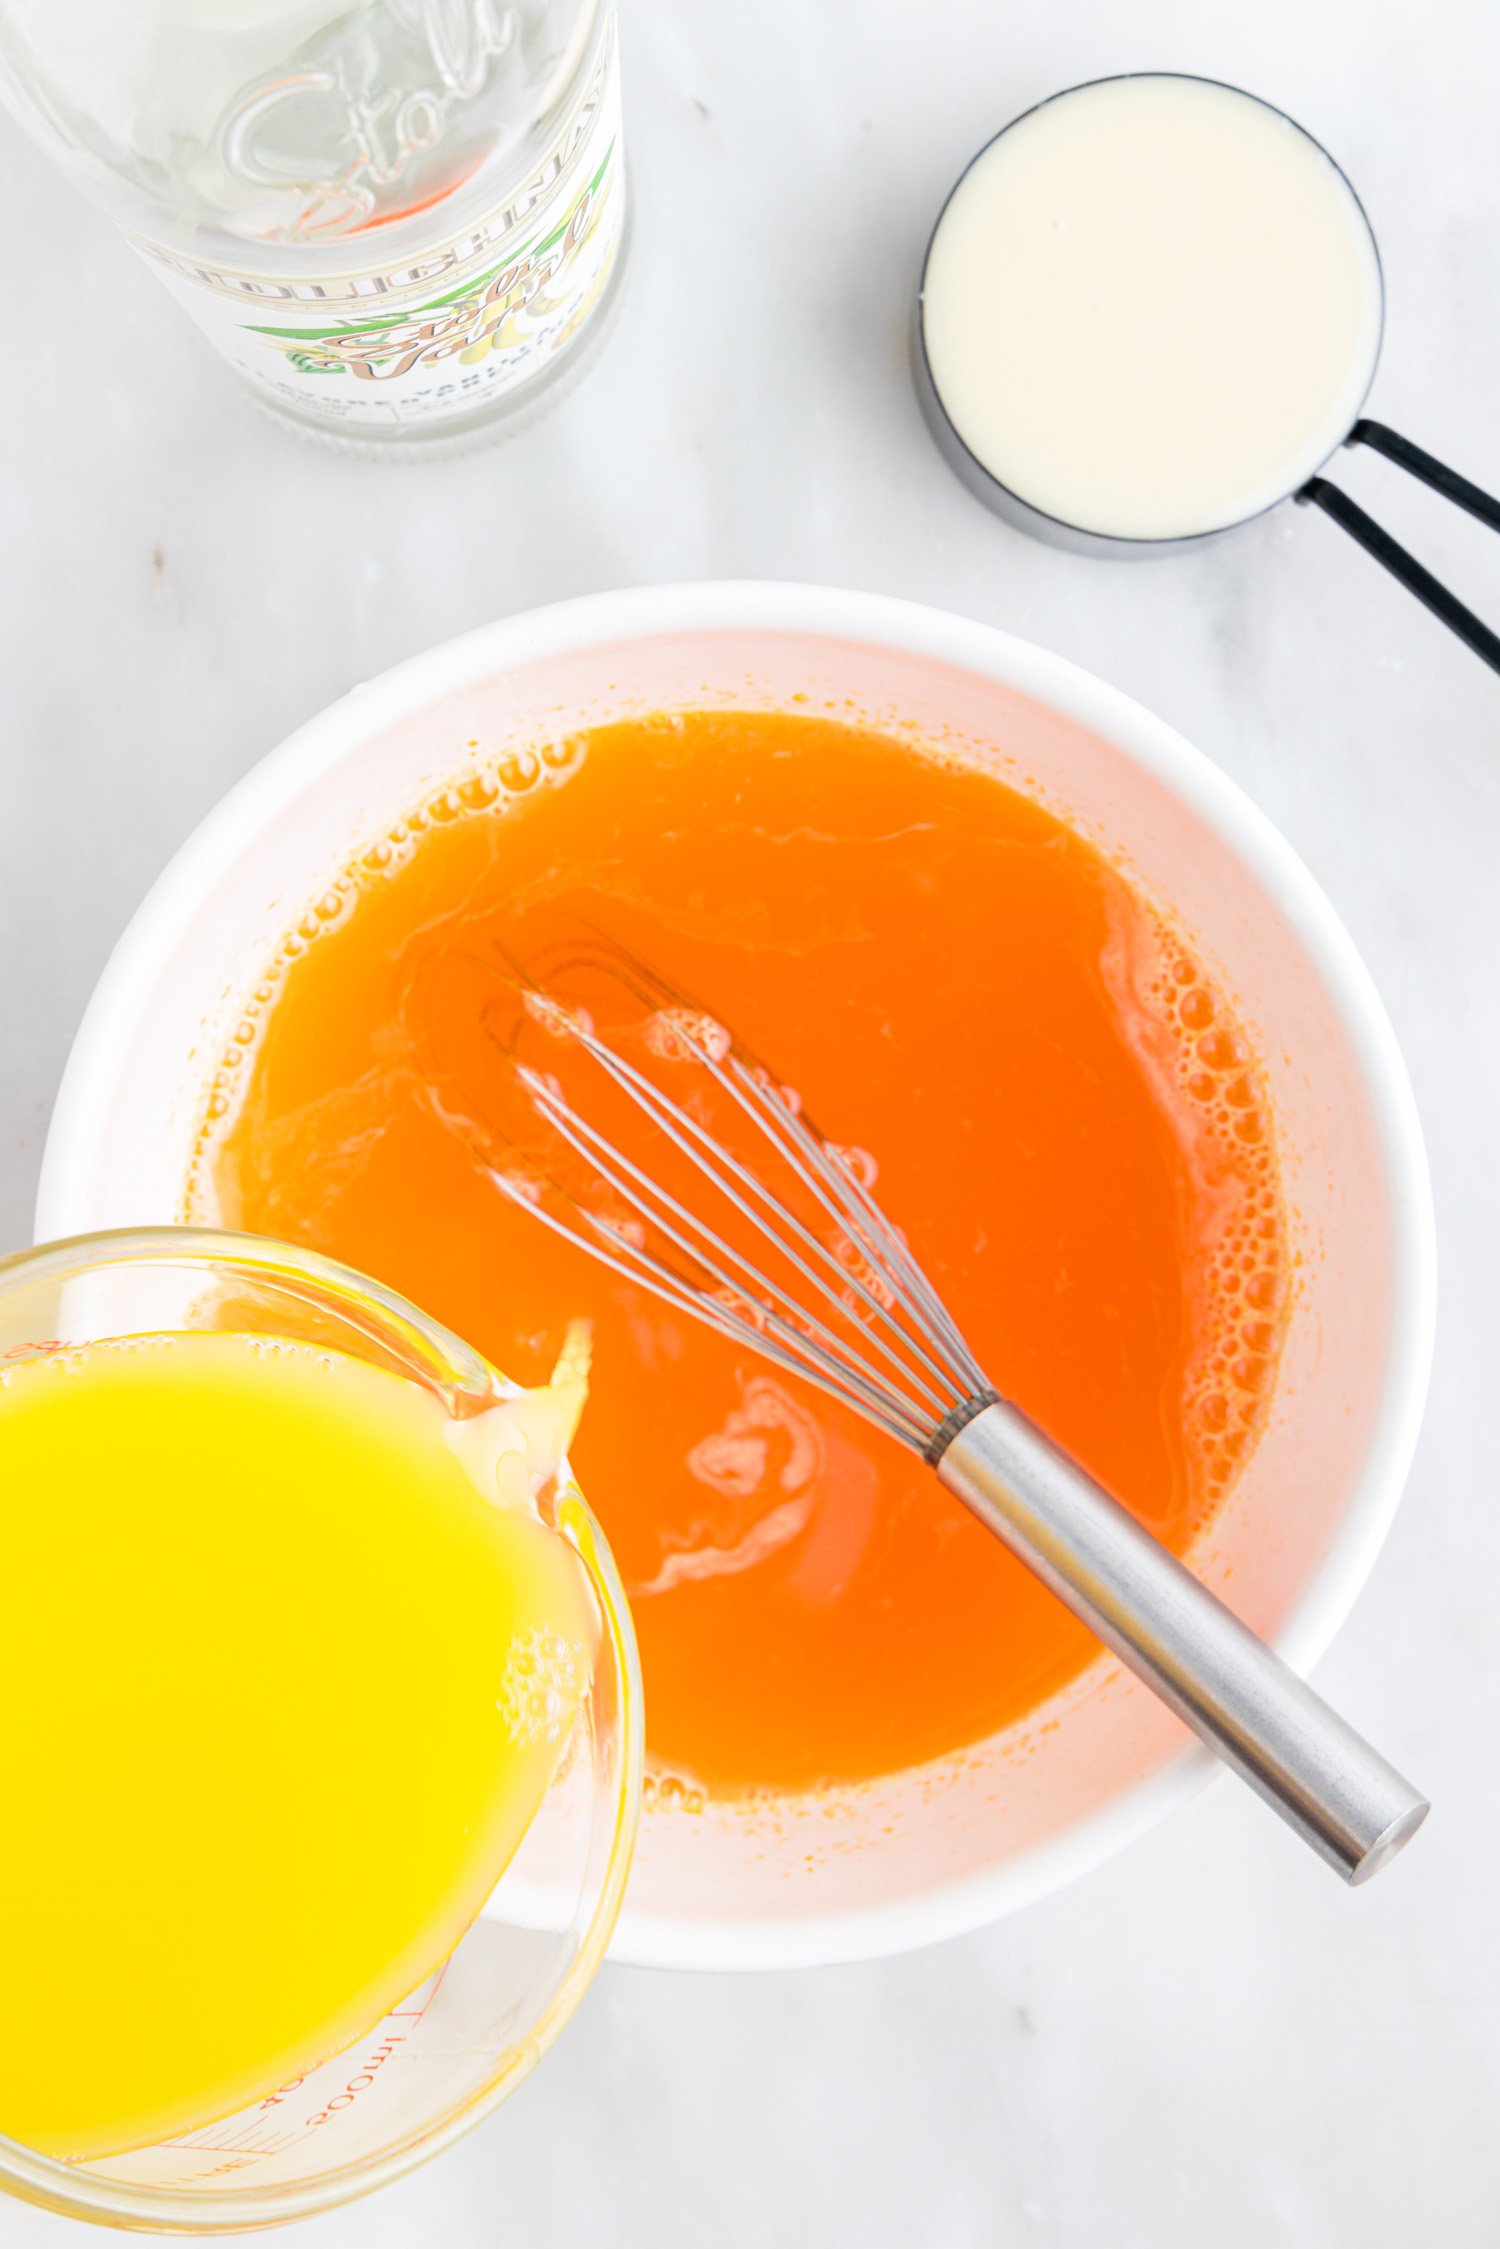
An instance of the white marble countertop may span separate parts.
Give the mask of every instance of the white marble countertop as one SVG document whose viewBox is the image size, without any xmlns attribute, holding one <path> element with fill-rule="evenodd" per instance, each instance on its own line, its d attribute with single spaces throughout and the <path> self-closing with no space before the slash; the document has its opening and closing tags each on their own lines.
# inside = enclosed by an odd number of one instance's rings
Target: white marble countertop
<svg viewBox="0 0 1500 2249">
<path fill-rule="evenodd" d="M 1218 1786 L 1107 1869 L 989 1933 L 890 1964 L 744 1980 L 607 1970 L 554 2057 L 504 2112 L 443 2160 L 375 2200 L 306 2227 L 308 2244 L 760 2249 L 858 2242 L 860 2249 L 1354 2249 L 1500 2242 L 1500 1993 L 1494 1719 L 1500 1700 L 1500 1514 L 1494 1499 L 1500 1112 L 1500 684 L 1321 518 L 1289 509 L 1210 552 L 1145 566 L 1102 564 L 1046 551 L 992 522 L 937 461 L 905 371 L 907 305 L 930 217 L 962 162 L 1004 119 L 1056 87 L 1120 67 L 1182 67 L 1248 84 L 1300 117 L 1346 165 L 1371 210 L 1385 257 L 1391 313 L 1373 409 L 1493 488 L 1500 485 L 1500 185 L 1494 133 L 1500 18 L 1490 0 L 1265 0 L 1238 10 L 1181 0 L 1081 0 L 1030 10 L 979 0 L 772 0 L 755 8 L 624 0 L 626 101 L 639 224 L 621 324 L 582 386 L 505 447 L 442 465 L 388 468 L 321 454 L 258 418 L 113 234 L 9 128 L 2 133 L 6 596 L 0 608 L 0 930 L 0 1248 L 25 1242 L 45 1121 L 71 1032 L 107 951 L 161 863 L 229 783 L 305 715 L 397 658 L 500 613 L 619 582 L 720 575 L 804 577 L 900 593 L 999 623 L 1073 656 L 1171 720 L 1247 788 L 1308 859 L 1363 948 L 1404 1042 L 1429 1138 L 1441 1227 L 1442 1309 L 1435 1384 L 1420 1452 L 1393 1538 L 1319 1682 L 1432 1791 L 1437 1807 L 1420 1845 L 1368 1891 L 1347 1895 L 1238 1789 Z M 1500 624 L 1500 545 L 1372 457 L 1348 459 L 1346 484 Z M 61 2244 L 65 2221 L 3 2205 L 0 2244 Z"/>
</svg>

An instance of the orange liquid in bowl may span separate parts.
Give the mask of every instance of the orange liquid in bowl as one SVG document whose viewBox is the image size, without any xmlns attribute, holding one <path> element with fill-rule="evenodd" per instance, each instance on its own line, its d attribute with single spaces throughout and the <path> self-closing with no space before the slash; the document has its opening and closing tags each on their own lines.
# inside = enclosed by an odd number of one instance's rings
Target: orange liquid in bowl
<svg viewBox="0 0 1500 2249">
<path fill-rule="evenodd" d="M 905 1233 L 994 1381 L 1179 1550 L 1213 1512 L 1259 1434 L 1273 1380 L 1287 1278 L 1286 1229 L 1264 1089 L 1240 1027 L 1183 942 L 1127 879 L 1066 823 L 985 771 L 858 727 L 796 714 L 686 713 L 600 729 L 463 779 L 366 851 L 294 933 L 261 984 L 212 1098 L 195 1209 L 325 1250 L 400 1288 L 523 1382 L 543 1379 L 570 1319 L 594 1319 L 593 1389 L 573 1459 L 621 1564 L 639 1633 L 652 1760 L 723 1795 L 858 1781 L 961 1750 L 1030 1712 L 1098 1653 L 1092 1637 L 898 1446 L 835 1404 L 592 1264 L 501 1197 L 468 1145 L 434 1114 L 413 998 L 436 957 L 498 941 L 519 956 L 551 908 L 573 909 L 700 1000 L 797 1090 L 822 1132 L 874 1155 L 880 1203 Z"/>
</svg>

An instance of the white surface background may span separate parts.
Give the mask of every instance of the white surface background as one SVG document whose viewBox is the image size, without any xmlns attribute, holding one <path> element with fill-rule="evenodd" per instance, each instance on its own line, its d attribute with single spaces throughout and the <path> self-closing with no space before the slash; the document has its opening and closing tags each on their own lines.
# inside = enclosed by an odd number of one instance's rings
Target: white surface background
<svg viewBox="0 0 1500 2249">
<path fill-rule="evenodd" d="M 1429 1137 L 1441 1226 L 1442 1310 L 1435 1384 L 1422 1449 L 1392 1541 L 1319 1683 L 1432 1792 L 1438 1806 L 1419 1845 L 1368 1891 L 1348 1895 L 1240 1791 L 1220 1785 L 1110 1868 L 990 1933 L 892 1964 L 740 1981 L 608 1970 L 545 2070 L 457 2152 L 376 2200 L 304 2228 L 308 2247 L 718 2249 L 858 2243 L 861 2249 L 1260 2249 L 1263 2244 L 1491 2249 L 1500 2238 L 1500 1975 L 1494 1715 L 1500 1700 L 1500 1520 L 1495 1503 L 1500 732 L 1500 684 L 1323 520 L 1292 508 L 1208 554 L 1132 567 L 1054 555 L 995 524 L 941 467 L 920 424 L 905 369 L 908 302 L 930 218 L 963 162 L 1007 117 L 1059 86 L 1117 68 L 1164 66 L 1227 76 L 1289 108 L 1344 162 L 1369 207 L 1387 263 L 1389 334 L 1372 410 L 1500 488 L 1500 185 L 1495 134 L 1500 18 L 1492 2 L 1057 0 L 1047 8 L 888 0 L 624 0 L 625 99 L 639 232 L 621 325 L 583 386 L 519 439 L 464 461 L 405 469 L 326 456 L 261 421 L 104 223 L 9 128 L 0 134 L 4 600 L 0 604 L 0 1247 L 24 1243 L 47 1112 L 72 1030 L 107 951 L 162 862 L 229 783 L 300 720 L 364 675 L 492 616 L 592 588 L 684 575 L 800 576 L 903 594 L 988 619 L 1059 649 L 1154 706 L 1238 779 L 1308 857 L 1372 965 L 1407 1053 Z M 1500 545 L 1382 463 L 1351 455 L 1340 478 L 1499 624 Z M 3 2205 L 0 2244 L 61 2244 L 65 2222 Z"/>
</svg>

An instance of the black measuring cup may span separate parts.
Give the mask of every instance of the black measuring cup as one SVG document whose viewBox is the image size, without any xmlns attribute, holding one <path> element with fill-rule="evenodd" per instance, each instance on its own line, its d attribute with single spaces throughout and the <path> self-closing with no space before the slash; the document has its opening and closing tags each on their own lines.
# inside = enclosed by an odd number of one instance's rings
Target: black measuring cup
<svg viewBox="0 0 1500 2249">
<path fill-rule="evenodd" d="M 1160 554 L 1199 546 L 1232 533 L 1288 499 L 1318 508 L 1352 537 L 1487 664 L 1500 672 L 1500 638 L 1323 471 L 1344 446 L 1362 445 L 1378 453 L 1492 529 L 1500 531 L 1500 501 L 1383 422 L 1362 414 L 1378 361 L 1378 340 L 1364 397 L 1350 427 L 1315 474 L 1300 479 L 1236 522 L 1186 534 L 1138 537 L 1105 532 L 1051 515 L 1020 495 L 992 472 L 971 448 L 944 403 L 929 359 L 925 321 L 927 277 L 933 248 L 947 212 L 976 165 L 1017 125 L 1071 94 L 1126 79 L 1185 79 L 1254 101 L 1300 133 L 1327 162 L 1343 184 L 1368 234 L 1379 298 L 1379 324 L 1383 334 L 1385 310 L 1384 275 L 1372 226 L 1351 182 L 1318 141 L 1285 113 L 1239 87 L 1185 73 L 1118 73 L 1065 89 L 1015 118 L 977 152 L 946 198 L 928 241 L 918 294 L 915 330 L 915 375 L 922 409 L 939 449 L 966 486 L 999 516 L 1043 541 L 1075 551 L 1114 557 Z"/>
</svg>

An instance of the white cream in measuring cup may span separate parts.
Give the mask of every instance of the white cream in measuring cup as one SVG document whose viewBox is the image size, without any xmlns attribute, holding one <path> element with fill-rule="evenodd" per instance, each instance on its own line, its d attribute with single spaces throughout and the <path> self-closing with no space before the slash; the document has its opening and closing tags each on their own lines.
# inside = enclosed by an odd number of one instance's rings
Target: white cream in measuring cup
<svg viewBox="0 0 1500 2249">
<path fill-rule="evenodd" d="M 1355 194 L 1320 146 L 1271 107 L 1226 87 L 1192 78 L 1141 75 L 1087 85 L 1041 105 L 989 143 L 955 189 L 931 242 L 924 285 L 923 326 L 933 380 L 949 417 L 983 466 L 1027 503 L 1059 520 L 1125 539 L 1177 538 L 1226 528 L 1286 495 L 1344 440 L 1375 371 L 1383 299 L 1375 243 Z"/>
<path fill-rule="evenodd" d="M 1358 419 L 1380 354 L 1383 278 L 1371 226 L 1349 182 L 1318 142 L 1274 107 L 1234 87 L 1185 75 L 1147 73 L 1099 80 L 1057 95 L 1015 120 L 978 153 L 944 204 L 929 245 L 918 304 L 918 384 L 932 429 L 952 466 L 995 511 L 1052 542 L 1103 553 L 1153 551 L 1219 534 L 1293 494 L 1320 505 L 1497 669 L 1500 641 L 1318 470 L 1344 442 L 1365 442 L 1499 530 L 1500 503 L 1380 423 Z"/>
</svg>

